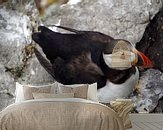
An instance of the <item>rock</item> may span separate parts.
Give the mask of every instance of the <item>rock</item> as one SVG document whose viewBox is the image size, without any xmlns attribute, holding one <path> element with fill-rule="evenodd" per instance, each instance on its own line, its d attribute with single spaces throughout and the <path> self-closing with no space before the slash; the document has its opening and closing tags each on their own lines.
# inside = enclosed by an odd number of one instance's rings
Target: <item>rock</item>
<svg viewBox="0 0 163 130">
<path fill-rule="evenodd" d="M 9 105 L 13 102 L 14 102 L 14 99 L 12 95 L 3 93 L 1 94 L 0 92 L 0 110 L 1 110 Z"/>
<path fill-rule="evenodd" d="M 27 63 L 26 67 L 21 71 L 20 70 L 23 63 L 22 61 L 25 55 L 24 50 L 25 46 L 29 44 L 31 41 L 31 35 L 32 31 L 30 30 L 31 28 L 31 22 L 28 16 L 16 11 L 5 9 L 7 8 L 0 8 L 0 23 L 2 23 L 0 29 L 0 81 L 0 110 L 10 104 L 14 102 L 14 98 L 15 94 L 14 95 L 15 87 L 15 82 L 17 81 L 23 84 L 35 84 L 33 85 L 41 84 L 45 84 L 54 81 L 52 77 L 43 69 L 37 60 L 33 54 L 33 56 Z"/>
<path fill-rule="evenodd" d="M 138 112 L 142 111 L 155 112 L 159 112 L 163 111 L 162 107 L 159 105 L 162 104 L 162 100 L 161 99 L 163 95 L 163 74 L 159 71 L 163 71 L 163 63 L 161 59 L 163 59 L 163 9 L 159 11 L 150 22 L 146 28 L 142 38 L 136 45 L 136 48 L 142 52 L 151 59 L 154 64 L 154 68 L 159 69 L 159 70 L 150 69 L 145 72 L 142 73 L 142 76 L 140 80 L 139 87 L 140 85 L 142 96 L 141 94 L 141 98 L 140 95 L 136 98 L 137 109 Z"/>
<path fill-rule="evenodd" d="M 52 24 L 59 24 L 80 30 L 84 30 L 99 31 L 106 34 L 116 38 L 122 38 L 128 40 L 134 44 L 140 40 L 142 36 L 146 26 L 149 21 L 150 17 L 156 14 L 161 6 L 162 6 L 161 1 L 163 0 L 145 0 L 141 1 L 121 0 L 113 1 L 115 0 L 78 0 L 78 2 L 74 4 L 72 0 L 69 3 L 56 9 L 43 20 L 42 23 L 47 25 Z M 54 81 L 52 77 L 43 69 L 33 54 L 31 59 L 29 59 L 25 68 L 21 71 L 22 60 L 24 56 L 24 47 L 32 41 L 30 37 L 32 30 L 33 20 L 40 21 L 38 18 L 38 13 L 34 3 L 34 1 L 25 0 L 21 2 L 16 0 L 7 0 L 9 1 L 0 6 L 0 72 L 0 110 L 14 101 L 14 97 L 15 83 L 17 81 L 23 84 L 31 84 L 35 85 L 44 84 L 50 83 Z"/>
<path fill-rule="evenodd" d="M 143 38 L 136 44 L 136 48 L 142 52 L 151 59 L 151 60 L 154 64 L 154 67 L 160 69 L 162 72 L 163 70 L 163 61 L 160 59 L 163 59 L 163 9 L 159 11 L 150 22 L 146 28 L 144 34 L 143 33 Z"/>
<path fill-rule="evenodd" d="M 46 18 L 44 22 L 44 24 L 58 24 L 72 28 L 80 30 L 82 30 L 99 31 L 115 38 L 122 38 L 128 40 L 132 43 L 134 44 L 140 40 L 144 32 L 145 28 L 148 23 L 150 18 L 156 14 L 161 6 L 161 0 L 154 1 L 150 0 L 136 1 L 132 0 L 116 0 L 118 1 L 110 0 L 83 0 L 76 5 L 72 5 L 68 4 L 64 6 L 62 6 L 56 11 L 55 9 L 51 15 L 51 16 Z"/>
<path fill-rule="evenodd" d="M 154 110 L 153 113 L 163 113 L 163 98 L 161 98 L 160 100 L 159 98 L 158 104 Z"/>
<path fill-rule="evenodd" d="M 163 73 L 161 71 L 153 69 L 150 69 L 142 73 L 139 82 L 139 87 L 141 94 L 138 95 L 134 97 L 133 95 L 132 99 L 135 101 L 136 107 L 136 111 L 139 112 L 152 112 L 156 107 L 158 103 L 159 99 L 161 99 L 163 96 Z"/>
</svg>

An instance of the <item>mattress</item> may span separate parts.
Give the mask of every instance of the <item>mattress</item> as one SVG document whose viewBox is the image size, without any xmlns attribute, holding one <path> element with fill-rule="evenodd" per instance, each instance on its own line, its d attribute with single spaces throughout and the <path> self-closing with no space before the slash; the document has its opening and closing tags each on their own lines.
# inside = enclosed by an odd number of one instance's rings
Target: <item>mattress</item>
<svg viewBox="0 0 163 130">
<path fill-rule="evenodd" d="M 56 98 L 50 99 L 41 99 L 25 101 L 20 103 L 16 103 L 9 106 L 2 111 L 0 113 L 0 130 L 124 130 L 123 122 L 122 121 L 120 117 L 110 108 L 102 104 L 87 100 L 83 99 L 73 98 Z"/>
</svg>

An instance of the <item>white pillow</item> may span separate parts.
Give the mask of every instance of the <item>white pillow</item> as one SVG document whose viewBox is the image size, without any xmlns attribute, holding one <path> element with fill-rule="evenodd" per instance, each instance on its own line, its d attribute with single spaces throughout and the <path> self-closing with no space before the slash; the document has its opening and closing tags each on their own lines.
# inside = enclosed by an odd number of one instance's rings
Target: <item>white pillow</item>
<svg viewBox="0 0 163 130">
<path fill-rule="evenodd" d="M 97 93 L 97 83 L 92 83 L 94 84 L 90 84 L 88 88 L 87 99 L 90 100 L 98 102 Z"/>
<path fill-rule="evenodd" d="M 24 101 L 24 96 L 23 89 L 23 85 L 22 85 L 17 82 L 16 83 L 15 97 L 15 103 L 19 102 Z"/>
<path fill-rule="evenodd" d="M 23 87 L 25 86 L 38 88 L 43 87 L 53 86 L 51 88 L 51 92 L 49 93 L 52 93 L 57 94 L 58 92 L 57 93 L 59 86 L 63 85 L 60 83 L 56 82 L 52 84 L 41 86 L 35 86 L 27 85 L 23 85 L 17 82 L 16 83 L 16 88 L 15 93 L 16 97 L 15 100 L 16 103 L 19 102 L 26 100 L 24 97 L 24 92 Z M 90 84 L 88 88 L 87 99 L 90 100 L 98 102 L 97 93 L 97 83 L 92 83 L 94 84 Z M 72 85 L 66 85 L 67 87 L 71 86 L 69 87 L 78 87 L 84 85 L 82 84 L 76 84 Z"/>
<path fill-rule="evenodd" d="M 35 91 L 37 91 L 37 88 L 39 93 L 41 89 L 39 88 L 44 88 L 42 90 L 46 88 L 47 88 L 51 89 L 49 91 L 49 93 L 56 93 L 57 83 L 55 82 L 56 83 L 40 86 L 35 86 L 27 85 L 23 85 L 17 82 L 16 83 L 16 87 L 15 94 L 16 98 L 15 99 L 15 103 L 21 102 L 28 99 L 26 98 L 25 94 L 28 93 L 24 91 L 28 90 L 30 93 L 29 95 L 33 94 L 32 93 L 32 89 L 29 91 L 29 89 L 24 89 L 26 88 L 35 88 Z"/>
<path fill-rule="evenodd" d="M 33 93 L 33 95 L 34 99 L 38 99 L 47 98 L 74 98 L 74 93 L 62 93 L 58 94 L 44 93 Z"/>
<path fill-rule="evenodd" d="M 97 83 L 92 83 L 94 84 L 91 84 L 88 86 L 87 99 L 90 100 L 98 102 L 97 93 Z M 71 85 L 66 85 L 63 86 L 67 86 L 65 87 L 73 87 L 71 88 L 75 87 L 74 88 L 77 87 L 83 86 L 85 84 L 75 84 Z M 64 84 L 62 84 L 58 82 L 58 83 L 57 87 L 59 88 L 61 86 Z M 57 93 L 58 93 L 58 89 L 57 89 Z"/>
</svg>

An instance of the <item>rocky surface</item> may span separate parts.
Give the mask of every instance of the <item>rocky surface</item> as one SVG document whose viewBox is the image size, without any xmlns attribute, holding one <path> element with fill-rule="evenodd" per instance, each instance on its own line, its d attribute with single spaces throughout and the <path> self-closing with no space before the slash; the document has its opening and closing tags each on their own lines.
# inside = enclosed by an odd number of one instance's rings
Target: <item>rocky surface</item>
<svg viewBox="0 0 163 130">
<path fill-rule="evenodd" d="M 128 40 L 134 44 L 140 40 L 144 32 L 146 26 L 150 18 L 154 16 L 158 11 L 162 5 L 161 0 L 115 0 L 81 0 L 76 3 L 72 0 L 67 4 L 58 8 L 48 15 L 42 22 L 47 25 L 52 24 L 59 24 L 73 28 L 84 30 L 99 31 L 106 34 L 116 38 L 122 38 Z M 28 61 L 25 68 L 22 70 L 20 69 L 24 55 L 24 46 L 31 42 L 31 38 L 30 38 L 32 27 L 31 29 L 32 23 L 31 18 L 38 20 L 37 18 L 38 14 L 35 8 L 35 4 L 30 1 L 26 0 L 22 2 L 15 0 L 8 0 L 8 3 L 3 3 L 3 5 L 0 5 L 0 110 L 14 101 L 14 97 L 15 83 L 17 81 L 23 84 L 45 84 L 54 81 L 41 66 L 36 59 L 34 55 Z M 6 73 L 6 67 L 8 68 Z"/>
<path fill-rule="evenodd" d="M 153 113 L 163 113 L 163 98 L 161 98 L 161 100 L 160 98 L 156 107 L 153 111 Z"/>
<path fill-rule="evenodd" d="M 30 26 L 31 26 L 30 20 L 28 16 L 21 13 L 19 11 L 7 9 L 5 7 L 1 7 L 0 10 L 0 110 L 15 101 L 14 100 L 15 82 L 19 82 L 23 84 L 45 84 L 49 82 L 52 82 L 54 80 L 48 74 L 40 65 L 36 58 L 34 57 L 28 60 L 26 67 L 21 70 L 23 62 L 22 61 L 25 56 L 24 47 L 31 42 L 31 37 L 30 39 L 31 34 L 31 30 Z"/>
<path fill-rule="evenodd" d="M 142 77 L 141 75 L 139 86 L 141 90 L 141 94 L 137 97 L 138 101 L 136 106 L 137 106 L 137 111 L 159 112 L 162 112 L 163 110 L 162 106 L 163 88 L 163 61 L 160 59 L 163 59 L 163 10 L 160 10 L 154 17 L 150 22 L 146 28 L 142 38 L 136 45 L 136 48 L 142 52 L 151 59 L 154 65 L 154 68 L 159 70 L 156 70 L 152 69 L 142 73 Z M 157 108 L 154 107 L 158 106 L 157 107 Z"/>
<path fill-rule="evenodd" d="M 90 30 L 99 31 L 103 33 L 107 34 L 115 38 L 123 38 L 127 40 L 128 40 L 134 44 L 140 40 L 144 32 L 146 26 L 152 16 L 158 12 L 159 8 L 161 5 L 161 1 L 159 0 L 155 1 L 151 0 L 143 0 L 145 1 L 137 0 L 115 0 L 117 1 L 111 0 L 82 0 L 81 2 L 76 5 L 67 5 L 60 7 L 60 10 L 54 12 L 52 16 L 46 19 L 45 24 L 52 24 L 59 23 L 62 25 L 77 29 L 86 30 Z"/>
<path fill-rule="evenodd" d="M 140 92 L 141 93 L 137 95 L 132 97 L 135 103 L 137 112 L 153 112 L 157 105 L 158 105 L 159 99 L 161 99 L 163 96 L 163 73 L 161 71 L 153 69 L 150 69 L 146 71 L 141 73 L 141 77 L 140 78 L 138 87 Z M 158 109 L 162 109 L 159 105 L 159 107 Z M 155 109 L 155 112 L 159 111 L 158 110 L 156 111 Z M 160 102 L 161 104 L 161 101 Z M 159 110 L 160 111 L 162 110 Z"/>
<path fill-rule="evenodd" d="M 163 9 L 159 11 L 150 22 L 146 28 L 142 38 L 141 41 L 136 44 L 136 48 L 142 52 L 147 56 L 148 56 L 153 63 L 154 63 L 154 67 L 162 71 L 163 73 L 163 61 L 159 59 L 163 59 Z"/>
</svg>

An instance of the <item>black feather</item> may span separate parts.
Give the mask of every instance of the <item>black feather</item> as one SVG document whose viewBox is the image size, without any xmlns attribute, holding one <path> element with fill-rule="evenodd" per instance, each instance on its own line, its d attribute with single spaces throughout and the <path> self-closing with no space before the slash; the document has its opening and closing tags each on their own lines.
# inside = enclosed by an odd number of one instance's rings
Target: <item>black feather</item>
<svg viewBox="0 0 163 130">
<path fill-rule="evenodd" d="M 49 74 L 55 79 L 55 74 L 54 76 L 52 65 L 48 60 L 44 58 L 40 52 L 35 48 L 34 47 L 34 52 L 37 58 L 40 63 Z"/>
</svg>

